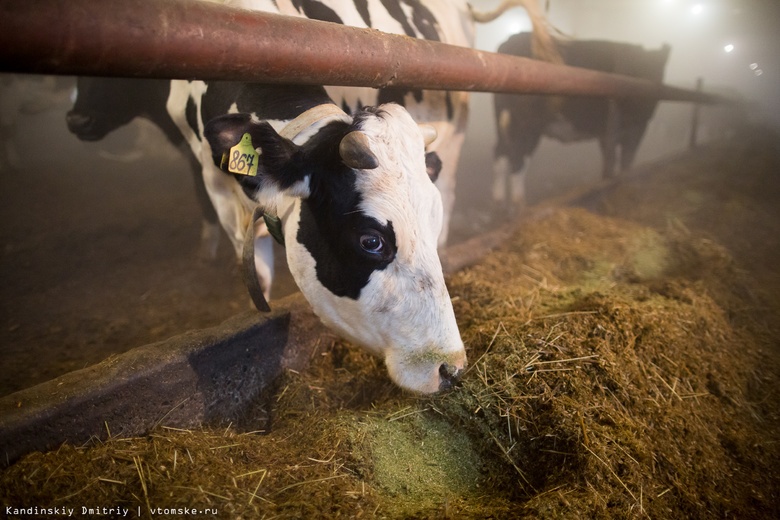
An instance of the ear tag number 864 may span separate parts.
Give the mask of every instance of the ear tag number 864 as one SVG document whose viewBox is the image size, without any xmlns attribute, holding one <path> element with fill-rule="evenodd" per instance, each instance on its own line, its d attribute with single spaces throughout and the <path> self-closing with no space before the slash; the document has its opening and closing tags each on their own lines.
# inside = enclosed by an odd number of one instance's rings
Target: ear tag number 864
<svg viewBox="0 0 780 520">
<path fill-rule="evenodd" d="M 257 176 L 257 171 L 258 155 L 253 146 L 250 134 L 244 133 L 242 137 L 241 141 L 230 149 L 228 160 L 228 172 L 251 176 Z"/>
</svg>

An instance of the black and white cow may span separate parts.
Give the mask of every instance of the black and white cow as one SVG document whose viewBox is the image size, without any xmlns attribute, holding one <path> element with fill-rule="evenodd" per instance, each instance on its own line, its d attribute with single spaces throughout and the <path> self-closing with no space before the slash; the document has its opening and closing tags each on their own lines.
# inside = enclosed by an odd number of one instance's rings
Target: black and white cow
<svg viewBox="0 0 780 520">
<path fill-rule="evenodd" d="M 361 27 L 464 46 L 473 46 L 474 28 L 471 15 L 465 0 L 210 0 L 234 6 Z M 331 98 L 348 114 L 362 107 L 394 102 L 406 107 L 416 121 L 429 124 L 436 129 L 438 137 L 428 148 L 437 152 L 442 161 L 442 170 L 436 184 L 442 194 L 444 206 L 444 223 L 439 239 L 440 246 L 446 243 L 455 190 L 455 174 L 465 134 L 468 106 L 468 94 L 463 92 L 427 91 L 416 89 L 388 89 L 325 87 Z M 198 121 L 199 99 L 206 87 L 204 82 L 174 82 L 168 109 L 190 144 L 195 155 L 200 156 L 200 137 L 204 121 Z M 204 170 L 206 185 L 223 227 L 232 241 L 238 255 L 242 248 L 246 216 L 222 185 L 223 179 L 211 179 L 208 172 Z M 273 268 L 267 269 L 260 266 L 260 271 L 270 284 Z M 271 114 L 269 118 L 276 127 L 284 123 Z M 274 95 L 285 95 L 280 88 Z"/>
<path fill-rule="evenodd" d="M 403 388 L 427 394 L 451 386 L 465 367 L 466 357 L 436 249 L 446 236 L 448 216 L 453 202 L 454 176 L 463 139 L 467 102 L 466 94 L 441 92 L 257 85 L 227 82 L 173 81 L 166 106 L 202 164 L 204 181 L 224 228 L 240 253 L 247 234 L 256 233 L 254 244 L 256 270 L 267 291 L 273 270 L 271 244 L 263 226 L 251 227 L 253 211 L 259 206 L 280 219 L 290 272 L 317 315 L 332 329 L 384 359 L 391 379 Z M 243 7 L 317 19 L 468 46 L 473 42 L 471 17 L 464 1 L 436 0 L 259 0 L 228 3 Z M 243 175 L 251 162 L 254 175 Z M 427 123 L 422 131 L 415 121 Z M 438 174 L 437 189 L 431 179 Z"/>
<path fill-rule="evenodd" d="M 216 255 L 220 234 L 218 218 L 204 184 L 200 161 L 195 156 L 168 112 L 166 106 L 170 93 L 171 82 L 166 80 L 86 77 L 78 77 L 76 84 L 76 98 L 73 106 L 66 116 L 68 129 L 82 141 L 98 141 L 115 130 L 129 123 L 136 118 L 144 118 L 157 125 L 170 142 L 183 153 L 190 167 L 197 198 L 203 217 L 200 255 L 205 259 L 213 259 Z"/>
<path fill-rule="evenodd" d="M 617 165 L 623 172 L 631 167 L 640 143 L 657 105 L 656 99 L 628 98 L 616 100 L 580 97 L 552 98 L 548 96 L 495 94 L 494 101 L 498 138 L 495 153 L 493 198 L 504 201 L 508 195 L 516 203 L 522 203 L 524 198 L 524 180 L 530 157 L 538 145 L 543 134 L 565 143 L 598 138 L 603 158 L 603 177 L 613 177 Z M 568 65 L 641 78 L 661 83 L 670 49 L 666 44 L 660 50 L 646 50 L 637 45 L 603 41 L 575 41 L 556 40 L 557 48 L 564 62 Z M 532 57 L 532 33 L 519 33 L 511 37 L 499 47 L 498 52 L 523 57 Z"/>
</svg>

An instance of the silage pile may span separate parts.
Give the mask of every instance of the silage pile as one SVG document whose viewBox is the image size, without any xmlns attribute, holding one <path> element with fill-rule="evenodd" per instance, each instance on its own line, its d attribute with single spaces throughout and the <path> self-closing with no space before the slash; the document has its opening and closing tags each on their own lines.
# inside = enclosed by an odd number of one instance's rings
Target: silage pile
<svg viewBox="0 0 780 520">
<path fill-rule="evenodd" d="M 780 417 L 777 308 L 765 282 L 734 259 L 736 252 L 674 215 L 651 226 L 571 208 L 554 209 L 526 224 L 510 241 L 480 264 L 450 278 L 449 285 L 472 365 L 462 387 L 444 396 L 417 398 L 394 389 L 379 362 L 341 341 L 323 341 L 306 373 L 286 375 L 272 395 L 263 396 L 240 422 L 190 432 L 161 427 L 145 438 L 108 440 L 25 457 L 1 474 L 0 495 L 4 506 L 122 506 L 147 518 L 149 509 L 213 508 L 224 518 L 326 518 L 345 517 L 418 518 L 777 518 L 780 512 Z M 696 175 L 697 159 L 684 168 Z"/>
<path fill-rule="evenodd" d="M 488 345 L 460 399 L 462 422 L 493 442 L 513 471 L 497 475 L 495 487 L 506 486 L 514 479 L 522 504 L 513 504 L 534 517 L 626 517 L 677 518 L 772 517 L 778 505 L 778 433 L 776 339 L 760 310 L 763 304 L 744 284 L 743 276 L 722 246 L 673 228 L 660 233 L 626 222 L 597 217 L 582 210 L 560 211 L 523 232 L 521 239 L 455 280 L 464 314 L 475 317 L 468 330 L 470 344 Z"/>
</svg>

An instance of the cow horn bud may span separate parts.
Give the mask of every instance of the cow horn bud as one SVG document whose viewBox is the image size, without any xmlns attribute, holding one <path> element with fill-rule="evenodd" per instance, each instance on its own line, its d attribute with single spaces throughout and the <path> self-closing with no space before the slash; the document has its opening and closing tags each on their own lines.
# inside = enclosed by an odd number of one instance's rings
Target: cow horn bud
<svg viewBox="0 0 780 520">
<path fill-rule="evenodd" d="M 351 168 L 358 169 L 373 169 L 378 167 L 379 163 L 376 157 L 370 149 L 367 136 L 361 132 L 357 131 L 352 131 L 345 136 L 341 141 L 339 148 L 340 155 L 344 163 Z"/>
<path fill-rule="evenodd" d="M 424 140 L 426 146 L 430 145 L 437 137 L 438 134 L 436 129 L 434 126 L 426 124 L 420 124 L 419 127 L 422 133 Z"/>
</svg>

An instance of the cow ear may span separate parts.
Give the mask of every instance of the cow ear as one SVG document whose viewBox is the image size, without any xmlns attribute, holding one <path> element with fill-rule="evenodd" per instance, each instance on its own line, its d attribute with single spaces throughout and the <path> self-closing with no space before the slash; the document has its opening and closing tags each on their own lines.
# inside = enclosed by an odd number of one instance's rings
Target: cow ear
<svg viewBox="0 0 780 520">
<path fill-rule="evenodd" d="M 204 135 L 211 147 L 214 164 L 224 172 L 233 174 L 247 192 L 256 194 L 256 198 L 264 196 L 262 191 L 273 187 L 273 193 L 286 190 L 302 180 L 304 175 L 297 166 L 293 158 L 299 147 L 280 135 L 266 122 L 258 122 L 249 114 L 228 114 L 210 120 L 205 127 Z M 306 193 L 292 193 L 296 196 L 306 196 Z"/>
</svg>

